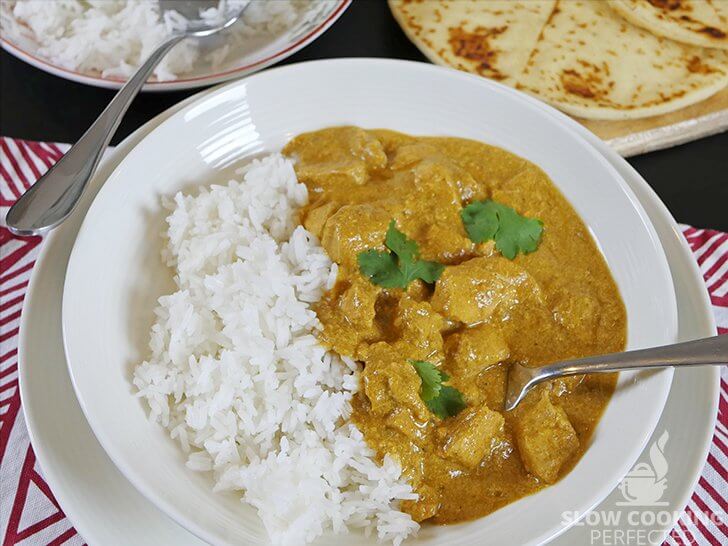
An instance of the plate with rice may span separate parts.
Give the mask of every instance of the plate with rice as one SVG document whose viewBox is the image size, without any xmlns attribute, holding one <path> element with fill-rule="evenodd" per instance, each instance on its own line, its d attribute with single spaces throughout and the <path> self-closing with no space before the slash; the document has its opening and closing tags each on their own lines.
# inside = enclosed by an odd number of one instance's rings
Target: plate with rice
<svg viewBox="0 0 728 546">
<path fill-rule="evenodd" d="M 69 80 L 105 88 L 118 89 L 163 39 L 186 22 L 185 18 L 176 12 L 161 15 L 158 0 L 73 0 L 51 3 L 46 0 L 9 0 L 0 3 L 0 44 L 6 51 L 37 68 Z M 142 90 L 149 91 L 169 91 L 196 88 L 234 79 L 267 67 L 288 57 L 307 45 L 327 30 L 345 11 L 352 0 L 253 0 L 240 21 L 219 35 L 202 41 L 186 40 L 175 47 L 160 64 Z M 224 5 L 210 10 L 209 16 Z M 236 0 L 220 0 L 221 4 Z"/>
<path fill-rule="evenodd" d="M 82 409 L 97 438 L 119 470 L 144 495 L 186 529 L 212 544 L 400 544 L 542 544 L 566 530 L 576 519 L 563 520 L 563 512 L 583 514 L 603 499 L 634 464 L 659 419 L 673 377 L 670 371 L 649 375 L 623 374 L 597 428 L 575 466 L 556 483 L 479 518 L 452 525 L 419 524 L 407 504 L 419 500 L 418 488 L 395 457 L 381 456 L 353 416 L 367 377 L 361 362 L 321 341 L 322 323 L 318 305 L 341 277 L 340 262 L 310 225 L 303 225 L 300 212 L 317 196 L 307 188 L 300 158 L 286 153 L 286 144 L 299 134 L 334 126 L 387 127 L 414 135 L 446 135 L 495 144 L 541 167 L 589 227 L 622 295 L 628 320 L 626 343 L 628 349 L 672 342 L 676 334 L 675 296 L 663 251 L 642 206 L 617 172 L 552 110 L 520 93 L 476 77 L 426 65 L 396 61 L 347 59 L 299 64 L 271 70 L 221 88 L 194 101 L 155 129 L 122 161 L 96 197 L 83 222 L 69 262 L 63 297 L 63 335 L 70 375 Z M 362 174 L 343 165 L 332 177 Z"/>
</svg>

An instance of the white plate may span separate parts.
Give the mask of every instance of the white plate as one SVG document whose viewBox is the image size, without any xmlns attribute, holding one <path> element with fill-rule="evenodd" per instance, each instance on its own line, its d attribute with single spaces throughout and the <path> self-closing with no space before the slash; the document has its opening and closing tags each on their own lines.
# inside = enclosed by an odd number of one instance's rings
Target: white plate
<svg viewBox="0 0 728 546">
<path fill-rule="evenodd" d="M 45 477 L 59 502 L 82 536 L 90 545 L 117 546 L 201 546 L 201 542 L 162 514 L 127 482 L 106 455 L 94 437 L 75 398 L 65 365 L 60 327 L 63 275 L 80 223 L 91 197 L 125 155 L 151 130 L 196 97 L 192 97 L 155 118 L 118 146 L 102 164 L 83 203 L 70 219 L 45 239 L 24 303 L 19 350 L 19 378 L 25 418 L 34 448 Z M 658 435 L 664 430 L 679 431 L 681 441 L 668 444 L 668 460 L 680 472 L 672 478 L 664 498 L 670 510 L 681 511 L 693 491 L 710 445 L 716 412 L 719 377 L 718 368 L 703 368 L 676 373 L 665 409 L 656 430 Z M 714 335 L 715 330 L 707 294 L 696 264 L 673 219 L 654 192 L 632 167 L 586 130 L 573 124 L 619 171 L 640 199 L 657 230 L 668 257 L 678 299 L 680 340 Z M 589 543 L 588 530 L 576 526 L 560 536 L 555 542 L 563 546 L 582 546 Z M 653 542 L 660 543 L 673 523 L 662 524 Z M 597 510 L 613 508 L 613 494 Z"/>
<path fill-rule="evenodd" d="M 296 22 L 290 28 L 275 35 L 250 40 L 243 46 L 236 46 L 230 53 L 222 65 L 214 67 L 209 63 L 200 61 L 192 72 L 174 80 L 164 81 L 149 81 L 143 86 L 143 91 L 172 91 L 202 87 L 242 77 L 272 65 L 292 55 L 319 37 L 340 17 L 350 4 L 352 0 L 334 0 L 330 2 L 316 2 L 302 12 Z M 104 88 L 119 89 L 124 81 L 117 78 L 102 77 L 98 74 L 80 72 L 68 69 L 53 63 L 38 53 L 39 46 L 29 33 L 13 32 L 13 26 L 4 24 L 0 42 L 3 49 L 25 62 L 48 73 L 76 82 Z"/>
<path fill-rule="evenodd" d="M 131 395 L 130 378 L 132 367 L 144 358 L 152 315 L 149 303 L 170 289 L 169 273 L 158 260 L 162 216 L 160 195 L 169 195 L 192 184 L 225 182 L 233 166 L 254 154 L 279 149 L 294 133 L 346 122 L 367 127 L 389 127 L 415 134 L 451 134 L 498 144 L 542 166 L 594 232 L 622 294 L 628 313 L 628 348 L 665 344 L 676 340 L 677 328 L 673 286 L 665 256 L 652 226 L 636 197 L 603 156 L 534 100 L 511 89 L 470 75 L 422 64 L 378 60 L 341 60 L 301 64 L 270 71 L 225 87 L 193 103 L 160 125 L 123 160 L 96 198 L 78 235 L 67 272 L 63 306 L 64 341 L 77 397 L 96 436 L 122 473 L 147 497 L 185 527 L 214 544 L 268 541 L 252 508 L 241 505 L 234 495 L 213 494 L 207 476 L 188 472 L 180 452 L 160 427 L 149 422 L 142 404 Z M 565 509 L 583 513 L 604 498 L 630 468 L 659 420 L 672 375 L 671 370 L 636 378 L 636 374 L 624 374 L 587 453 L 571 473 L 554 486 L 473 522 L 448 527 L 424 526 L 416 542 L 422 544 L 435 542 L 497 544 L 510 541 L 522 544 L 543 542 L 564 531 L 560 515 Z M 529 514 L 529 526 L 517 524 L 524 511 Z M 338 541 L 329 536 L 320 543 Z"/>
</svg>

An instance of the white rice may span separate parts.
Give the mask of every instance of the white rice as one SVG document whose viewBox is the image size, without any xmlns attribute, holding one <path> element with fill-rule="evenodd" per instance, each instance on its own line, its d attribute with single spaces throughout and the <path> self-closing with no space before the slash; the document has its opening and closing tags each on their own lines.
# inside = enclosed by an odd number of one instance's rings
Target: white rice
<svg viewBox="0 0 728 546">
<path fill-rule="evenodd" d="M 37 53 L 59 66 L 84 73 L 100 73 L 102 77 L 127 78 L 170 33 L 185 27 L 188 22 L 181 14 L 171 11 L 161 14 L 159 0 L 1 0 L 0 9 L 3 31 L 30 36 L 39 46 Z M 276 33 L 292 26 L 297 19 L 303 2 L 299 0 L 254 0 L 246 10 L 241 20 L 226 31 L 224 43 L 203 54 L 197 41 L 186 40 L 179 44 L 169 53 L 155 70 L 154 75 L 159 81 L 175 79 L 193 70 L 200 59 L 216 68 L 227 59 L 231 46 L 242 44 L 251 37 Z M 202 11 L 203 18 L 215 20 L 228 4 L 243 0 L 219 0 L 219 6 Z"/>
<path fill-rule="evenodd" d="M 134 385 L 149 404 L 151 418 L 163 425 L 188 454 L 187 465 L 191 470 L 212 472 L 215 490 L 241 491 L 243 500 L 256 508 L 274 544 L 303 544 L 327 532 L 344 533 L 357 528 L 397 545 L 419 526 L 397 508 L 400 500 L 418 498 L 403 478 L 398 464 L 389 458 L 379 467 L 358 428 L 346 421 L 351 411 L 350 401 L 359 381 L 356 363 L 339 358 L 318 345 L 315 334 L 321 326 L 311 306 L 335 280 L 336 270 L 314 236 L 297 223 L 297 209 L 308 201 L 306 186 L 297 182 L 291 161 L 275 153 L 246 167 L 243 182 L 232 181 L 226 186 L 201 187 L 197 195 L 178 194 L 166 205 L 170 211 L 164 260 L 175 271 L 176 293 L 160 297 L 150 341 L 151 357 L 135 369 Z"/>
</svg>

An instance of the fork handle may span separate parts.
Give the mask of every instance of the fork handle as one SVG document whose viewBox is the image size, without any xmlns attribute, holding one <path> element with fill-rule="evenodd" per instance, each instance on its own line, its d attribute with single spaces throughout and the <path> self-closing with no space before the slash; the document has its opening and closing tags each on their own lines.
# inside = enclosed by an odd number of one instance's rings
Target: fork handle
<svg viewBox="0 0 728 546">
<path fill-rule="evenodd" d="M 590 373 L 601 373 L 640 369 L 711 365 L 728 365 L 728 335 L 720 335 L 713 337 L 653 348 L 590 357 L 568 361 L 541 367 L 538 376 L 539 382 L 556 377 Z"/>
<path fill-rule="evenodd" d="M 75 208 L 88 182 L 95 171 L 104 152 L 132 101 L 155 68 L 172 47 L 184 38 L 184 35 L 174 35 L 156 49 L 119 91 L 96 120 L 83 135 L 54 166 L 29 189 L 20 198 L 7 213 L 6 222 L 11 232 L 22 236 L 39 235 L 61 223 Z"/>
</svg>

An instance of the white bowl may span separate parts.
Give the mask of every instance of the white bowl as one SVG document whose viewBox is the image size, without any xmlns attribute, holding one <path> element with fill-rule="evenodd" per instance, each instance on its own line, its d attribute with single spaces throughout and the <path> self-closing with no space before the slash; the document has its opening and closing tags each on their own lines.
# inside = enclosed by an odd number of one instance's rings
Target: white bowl
<svg viewBox="0 0 728 546">
<path fill-rule="evenodd" d="M 303 131 L 339 124 L 392 128 L 409 133 L 454 135 L 497 144 L 538 164 L 545 170 L 590 227 L 612 271 L 627 308 L 629 349 L 675 342 L 677 327 L 675 296 L 665 255 L 649 219 L 627 184 L 598 152 L 534 99 L 488 80 L 431 65 L 388 60 L 344 59 L 299 64 L 271 70 L 224 87 L 185 107 L 150 133 L 119 165 L 97 196 L 84 221 L 68 264 L 63 303 L 64 340 L 69 369 L 80 404 L 98 440 L 124 475 L 155 504 L 193 533 L 214 544 L 267 544 L 267 537 L 253 509 L 241 504 L 234 495 L 212 494 L 209 477 L 187 470 L 180 450 L 161 427 L 149 422 L 143 404 L 134 397 L 130 380 L 133 367 L 144 358 L 155 299 L 172 288 L 168 273 L 159 260 L 163 222 L 159 198 L 190 186 L 226 181 L 232 169 L 249 156 L 280 149 L 289 138 Z M 535 544 L 545 542 L 569 527 L 561 513 L 585 512 L 605 497 L 631 467 L 657 423 L 671 383 L 671 370 L 646 375 L 624 374 L 587 452 L 571 473 L 557 484 L 476 521 L 447 527 L 424 526 L 414 544 Z M 368 540 L 358 536 L 347 538 L 347 544 L 369 544 Z M 338 544 L 341 537 L 323 537 L 319 544 Z"/>
<path fill-rule="evenodd" d="M 258 37 L 248 40 L 245 44 L 234 46 L 224 62 L 219 66 L 213 66 L 208 62 L 199 61 L 193 71 L 174 80 L 160 81 L 149 81 L 143 85 L 143 91 L 172 91 L 202 87 L 242 77 L 267 67 L 292 55 L 313 41 L 326 31 L 344 12 L 350 4 L 352 0 L 335 0 L 331 2 L 314 2 L 306 10 L 302 11 L 297 20 L 290 28 L 270 36 Z M 39 53 L 39 45 L 30 31 L 3 21 L 3 32 L 0 38 L 0 46 L 12 55 L 41 70 L 68 80 L 103 88 L 118 89 L 124 84 L 125 80 L 113 77 L 103 77 L 98 73 L 75 71 L 54 63 Z"/>
</svg>

